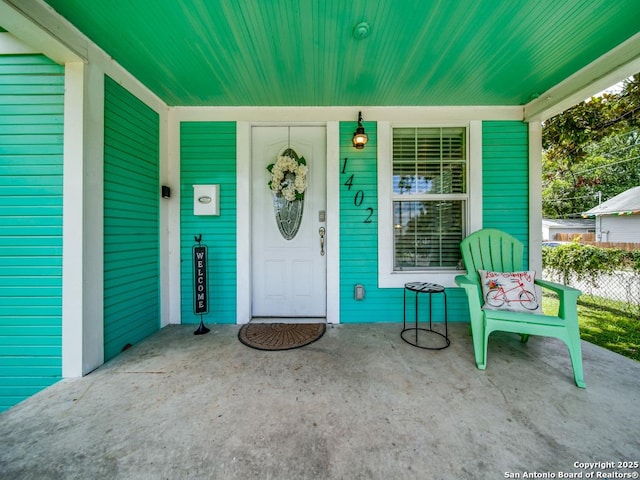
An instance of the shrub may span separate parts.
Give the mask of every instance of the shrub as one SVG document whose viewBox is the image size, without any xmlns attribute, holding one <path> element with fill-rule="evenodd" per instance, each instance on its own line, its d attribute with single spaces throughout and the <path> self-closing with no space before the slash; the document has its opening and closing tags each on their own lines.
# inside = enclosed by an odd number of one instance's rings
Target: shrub
<svg viewBox="0 0 640 480">
<path fill-rule="evenodd" d="M 568 283 L 573 274 L 577 280 L 585 280 L 594 285 L 599 275 L 612 273 L 620 270 L 632 270 L 640 274 L 640 251 L 628 251 L 612 248 L 602 248 L 591 245 L 584 245 L 575 242 L 554 247 L 542 247 L 542 254 L 543 268 L 548 270 L 562 279 L 564 284 Z"/>
</svg>

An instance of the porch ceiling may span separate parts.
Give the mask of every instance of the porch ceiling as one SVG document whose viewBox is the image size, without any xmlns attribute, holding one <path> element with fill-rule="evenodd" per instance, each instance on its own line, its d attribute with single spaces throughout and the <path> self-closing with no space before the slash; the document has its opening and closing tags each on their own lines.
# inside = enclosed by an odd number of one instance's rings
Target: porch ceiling
<svg viewBox="0 0 640 480">
<path fill-rule="evenodd" d="M 489 1 L 467 0 L 311 0 L 302 2 L 290 0 L 180 0 L 44 0 L 171 106 L 347 106 L 524 105 L 640 31 L 640 2 L 636 0 L 541 0 L 529 1 L 497 0 Z M 370 24 L 370 35 L 362 40 L 353 37 L 354 26 L 363 20 Z"/>
</svg>

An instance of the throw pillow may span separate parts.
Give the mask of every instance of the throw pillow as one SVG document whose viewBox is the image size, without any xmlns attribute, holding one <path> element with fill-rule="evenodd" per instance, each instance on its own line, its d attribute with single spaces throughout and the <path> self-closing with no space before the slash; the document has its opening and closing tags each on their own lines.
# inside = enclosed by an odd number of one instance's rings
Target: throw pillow
<svg viewBox="0 0 640 480">
<path fill-rule="evenodd" d="M 484 303 L 483 309 L 500 310 L 505 310 L 518 312 L 541 313 L 541 306 L 534 283 L 535 279 L 535 271 L 505 272 L 496 272 L 485 270 L 478 270 L 481 284 Z"/>
</svg>

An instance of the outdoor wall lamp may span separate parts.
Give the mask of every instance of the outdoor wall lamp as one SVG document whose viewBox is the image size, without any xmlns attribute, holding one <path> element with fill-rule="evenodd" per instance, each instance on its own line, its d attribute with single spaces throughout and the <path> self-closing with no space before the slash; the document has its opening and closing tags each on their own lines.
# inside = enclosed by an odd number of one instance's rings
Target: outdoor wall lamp
<svg viewBox="0 0 640 480">
<path fill-rule="evenodd" d="M 362 115 L 359 111 L 358 118 L 358 125 L 352 139 L 353 144 L 356 149 L 363 149 L 365 144 L 368 142 L 368 137 L 365 132 L 364 128 L 362 124 Z"/>
</svg>

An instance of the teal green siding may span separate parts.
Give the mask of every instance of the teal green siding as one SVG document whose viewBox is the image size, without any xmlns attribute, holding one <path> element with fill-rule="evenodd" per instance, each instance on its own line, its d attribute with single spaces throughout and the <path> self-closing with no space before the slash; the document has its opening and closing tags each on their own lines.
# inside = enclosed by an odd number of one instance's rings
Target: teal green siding
<svg viewBox="0 0 640 480">
<path fill-rule="evenodd" d="M 340 211 L 340 318 L 342 323 L 372 322 L 403 322 L 403 289 L 378 288 L 377 166 L 377 152 L 375 130 L 375 123 L 364 123 L 365 128 L 369 136 L 369 142 L 363 150 L 356 150 L 352 145 L 351 140 L 356 127 L 355 122 L 344 122 L 340 126 Z M 447 291 L 447 311 L 449 321 L 468 321 L 468 312 L 464 290 L 450 287 Z M 439 298 L 434 298 L 433 307 L 433 317 L 436 322 L 443 317 L 443 304 Z M 359 283 L 363 284 L 366 291 L 366 299 L 359 301 L 353 298 L 354 286 Z M 356 206 L 355 196 L 361 189 L 365 198 L 360 206 Z M 371 223 L 365 223 L 368 207 L 374 208 L 374 214 L 371 218 Z M 412 318 L 413 313 L 412 296 L 407 315 Z M 415 280 L 429 281 L 429 276 L 425 273 L 424 278 Z M 347 158 L 347 166 L 343 174 L 344 158 Z M 429 318 L 423 316 L 425 309 L 421 311 L 421 319 Z"/>
<path fill-rule="evenodd" d="M 516 121 L 492 121 L 483 123 L 483 227 L 488 228 L 496 228 L 508 232 L 524 243 L 525 247 L 525 264 L 528 257 L 529 223 L 529 193 L 528 124 Z"/>
<path fill-rule="evenodd" d="M 40 55 L 0 55 L 0 412 L 59 380 L 61 376 L 62 282 L 62 225 L 64 68 Z"/>
<path fill-rule="evenodd" d="M 105 76 L 104 149 L 104 355 L 107 360 L 120 353 L 127 344 L 135 344 L 160 328 L 159 280 L 159 116 L 150 108 L 110 78 Z"/>
<path fill-rule="evenodd" d="M 356 150 L 352 145 L 351 140 L 356 127 L 356 122 L 344 122 L 340 126 L 340 199 L 340 323 L 385 322 L 403 322 L 403 288 L 378 288 L 378 216 L 376 123 L 367 121 L 363 124 L 369 136 L 369 141 L 363 150 Z M 447 292 L 449 320 L 467 319 L 464 302 L 464 293 L 458 289 L 449 289 Z M 359 283 L 364 285 L 366 293 L 365 300 L 354 300 L 354 286 Z M 442 303 L 434 299 L 433 308 L 434 319 L 442 318 Z M 373 208 L 373 215 L 369 218 L 368 208 Z M 344 162 L 346 157 L 347 163 L 344 169 Z M 413 315 L 411 309 L 407 315 Z M 426 275 L 424 281 L 429 281 Z M 371 222 L 365 223 L 368 218 Z"/>
<path fill-rule="evenodd" d="M 198 323 L 201 318 L 193 313 L 193 273 L 192 250 L 195 236 L 202 234 L 202 243 L 208 246 L 209 312 L 203 319 L 205 323 L 236 323 L 236 281 L 237 277 L 236 254 L 236 122 L 183 122 L 180 129 L 181 199 L 181 307 L 182 323 Z M 220 184 L 220 216 L 193 216 L 193 184 Z"/>
<path fill-rule="evenodd" d="M 377 149 L 376 126 L 375 122 L 362 123 L 370 139 L 364 149 L 356 150 L 352 144 L 353 133 L 358 125 L 354 122 L 341 122 L 340 127 L 340 169 L 338 173 L 340 186 L 340 323 L 381 322 L 394 322 L 402 320 L 402 289 L 378 289 L 378 242 Z M 354 288 L 355 284 L 363 284 L 366 292 L 365 300 L 354 300 Z M 368 208 L 373 208 L 373 214 L 370 218 Z M 369 218 L 371 223 L 364 223 Z"/>
</svg>

